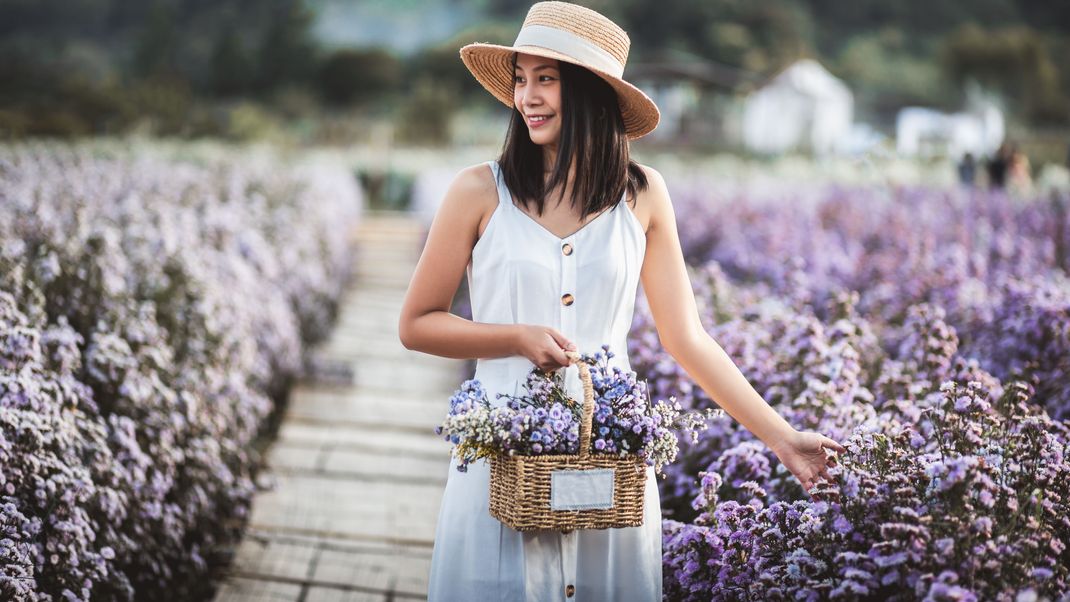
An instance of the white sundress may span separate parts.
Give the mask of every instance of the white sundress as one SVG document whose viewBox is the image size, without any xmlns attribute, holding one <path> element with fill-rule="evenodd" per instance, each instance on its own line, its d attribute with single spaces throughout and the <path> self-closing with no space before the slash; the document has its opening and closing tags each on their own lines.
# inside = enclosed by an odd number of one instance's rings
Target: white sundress
<svg viewBox="0 0 1070 602">
<path fill-rule="evenodd" d="M 517 532 L 489 515 L 489 465 L 484 459 L 470 464 L 466 473 L 459 473 L 452 458 L 436 528 L 429 583 L 429 602 L 520 601 L 649 602 L 662 600 L 662 551 L 660 499 L 653 468 L 648 466 L 643 526 L 627 528 L 560 532 Z M 497 183 L 499 203 L 474 247 L 467 271 L 473 320 L 482 323 L 521 323 L 555 327 L 577 345 L 578 352 L 594 354 L 605 343 L 616 354 L 608 363 L 630 371 L 626 341 L 630 328 L 646 243 L 644 230 L 624 198 L 566 238 L 559 238 L 514 205 L 496 160 L 487 162 Z M 481 381 L 492 404 L 503 405 L 508 401 L 495 393 L 523 394 L 526 374 L 535 366 L 524 356 L 478 359 L 474 377 Z M 578 365 L 562 369 L 566 391 L 576 399 L 583 399 Z"/>
</svg>

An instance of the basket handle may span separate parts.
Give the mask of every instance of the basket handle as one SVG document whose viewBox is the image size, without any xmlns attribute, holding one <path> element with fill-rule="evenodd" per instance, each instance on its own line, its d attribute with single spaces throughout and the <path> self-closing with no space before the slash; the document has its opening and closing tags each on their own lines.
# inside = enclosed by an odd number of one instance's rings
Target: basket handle
<svg viewBox="0 0 1070 602">
<path fill-rule="evenodd" d="M 581 361 L 580 353 L 575 351 L 565 351 L 566 356 L 578 363 L 581 381 L 583 385 L 584 396 L 580 429 L 580 447 L 579 458 L 587 458 L 590 453 L 592 423 L 594 407 L 594 392 L 592 379 L 590 373 L 590 368 L 587 362 Z"/>
</svg>

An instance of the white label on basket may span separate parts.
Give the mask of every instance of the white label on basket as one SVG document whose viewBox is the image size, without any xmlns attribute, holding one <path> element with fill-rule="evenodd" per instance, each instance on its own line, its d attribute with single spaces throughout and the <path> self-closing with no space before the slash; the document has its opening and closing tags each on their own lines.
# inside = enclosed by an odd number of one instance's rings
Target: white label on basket
<svg viewBox="0 0 1070 602">
<path fill-rule="evenodd" d="M 608 509 L 613 507 L 614 483 L 614 468 L 579 470 L 558 470 L 551 473 L 551 483 L 550 502 L 552 510 Z"/>
</svg>

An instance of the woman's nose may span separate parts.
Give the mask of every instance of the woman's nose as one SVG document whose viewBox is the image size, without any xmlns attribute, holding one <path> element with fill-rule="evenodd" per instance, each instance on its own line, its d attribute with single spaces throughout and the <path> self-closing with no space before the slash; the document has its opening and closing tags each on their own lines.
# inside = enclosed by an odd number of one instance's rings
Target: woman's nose
<svg viewBox="0 0 1070 602">
<path fill-rule="evenodd" d="M 522 106 L 532 106 L 541 104 L 541 96 L 537 90 L 531 87 L 527 87 L 520 92 L 521 96 Z"/>
</svg>

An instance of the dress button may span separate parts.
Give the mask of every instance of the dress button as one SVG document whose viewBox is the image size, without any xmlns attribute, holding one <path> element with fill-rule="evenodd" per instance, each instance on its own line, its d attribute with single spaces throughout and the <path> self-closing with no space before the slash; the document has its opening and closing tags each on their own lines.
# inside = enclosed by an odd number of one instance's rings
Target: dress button
<svg viewBox="0 0 1070 602">
<path fill-rule="evenodd" d="M 573 584 L 568 584 L 565 589 L 566 598 L 567 597 L 572 598 L 575 592 L 575 588 Z"/>
<path fill-rule="evenodd" d="M 562 246 L 562 251 L 564 255 L 571 255 L 573 251 L 573 246 L 569 243 L 564 243 Z"/>
<path fill-rule="evenodd" d="M 568 306 L 572 305 L 574 301 L 574 295 L 567 293 L 561 297 L 563 305 Z"/>
</svg>

